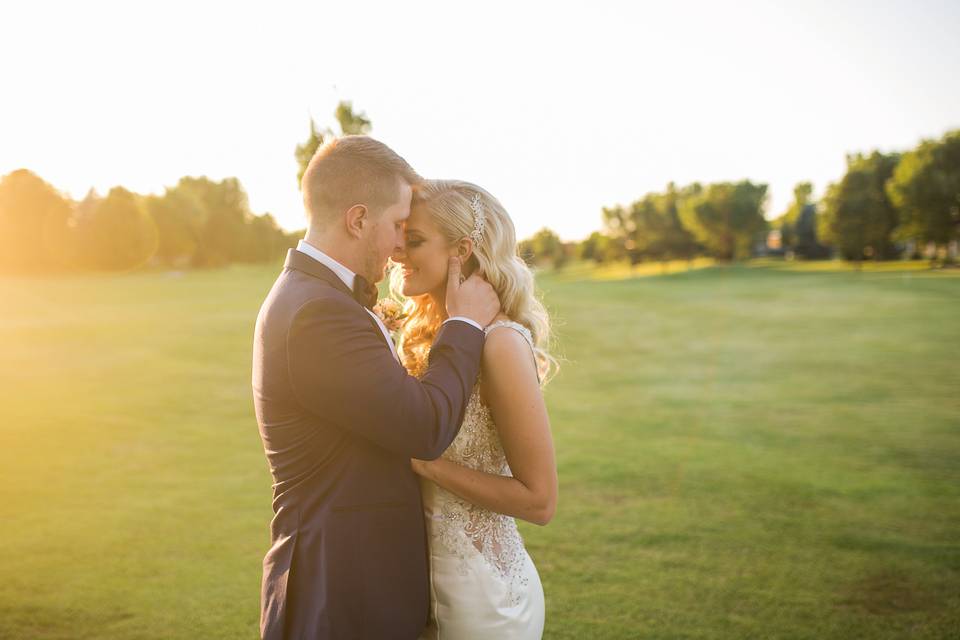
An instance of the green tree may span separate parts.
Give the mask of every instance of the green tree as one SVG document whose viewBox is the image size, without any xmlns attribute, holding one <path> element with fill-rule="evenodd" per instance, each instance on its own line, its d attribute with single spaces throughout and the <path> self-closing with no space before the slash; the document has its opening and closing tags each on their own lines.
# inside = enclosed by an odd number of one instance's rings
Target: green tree
<svg viewBox="0 0 960 640">
<path fill-rule="evenodd" d="M 299 188 L 303 176 L 312 158 L 324 141 L 334 136 L 333 130 L 327 128 L 319 129 L 312 117 L 310 123 L 310 132 L 306 141 L 295 148 L 295 157 L 298 165 L 297 182 Z M 371 121 L 364 112 L 354 111 L 351 101 L 340 101 L 335 109 L 334 116 L 340 128 L 340 135 L 365 135 L 369 133 L 372 127 Z"/>
<path fill-rule="evenodd" d="M 528 263 L 541 264 L 548 262 L 552 263 L 554 269 L 561 269 L 566 263 L 569 256 L 567 248 L 556 233 L 547 228 L 542 228 L 533 235 L 526 244 L 521 243 L 521 255 Z"/>
<path fill-rule="evenodd" d="M 749 257 L 754 240 L 767 226 L 762 210 L 768 185 L 753 183 L 747 180 L 735 183 L 728 182 L 711 184 L 703 188 L 693 185 L 687 189 L 679 207 L 680 218 L 685 228 L 689 230 L 700 244 L 717 258 L 725 261 Z"/>
<path fill-rule="evenodd" d="M 771 228 L 775 229 L 780 231 L 781 245 L 784 250 L 792 250 L 796 243 L 796 238 L 794 224 L 789 218 L 786 212 L 770 221 Z"/>
<path fill-rule="evenodd" d="M 88 268 L 110 270 L 131 270 L 143 265 L 154 255 L 158 244 L 158 234 L 156 225 L 142 204 L 142 198 L 122 187 L 113 187 L 105 198 L 97 199 L 91 194 L 86 201 L 88 207 L 81 209 L 75 224 L 79 264 Z"/>
<path fill-rule="evenodd" d="M 635 211 L 633 207 L 629 208 L 619 205 L 611 207 L 603 207 L 602 212 L 602 222 L 604 231 L 608 239 L 606 257 L 612 261 L 627 258 L 633 266 L 641 260 L 636 241 L 637 228 L 634 216 Z"/>
<path fill-rule="evenodd" d="M 915 149 L 904 155 L 886 186 L 886 192 L 893 204 L 900 210 L 900 225 L 896 234 L 900 239 L 915 238 L 925 243 L 931 242 L 943 249 L 950 242 L 960 240 L 960 130 L 949 132 L 939 140 L 925 140 Z M 945 251 L 945 262 L 950 260 L 950 255 Z"/>
<path fill-rule="evenodd" d="M 167 188 L 162 196 L 151 195 L 145 198 L 144 205 L 157 225 L 158 235 L 158 245 L 155 257 L 162 264 L 169 267 L 180 267 L 189 265 L 193 260 L 199 245 L 201 233 L 206 217 L 204 207 L 195 194 L 185 187 Z"/>
<path fill-rule="evenodd" d="M 807 259 L 821 259 L 829 256 L 829 249 L 819 242 L 817 234 L 817 218 L 816 205 L 808 203 L 803 206 L 795 223 L 795 244 L 794 249 L 797 256 Z"/>
<path fill-rule="evenodd" d="M 335 112 L 335 117 L 340 127 L 341 135 L 367 135 L 370 131 L 372 127 L 372 123 L 364 112 L 355 112 L 351 101 L 340 101 Z"/>
<path fill-rule="evenodd" d="M 813 188 L 811 182 L 800 182 L 794 188 L 794 198 L 784 213 L 772 221 L 772 226 L 781 231 L 781 243 L 784 249 L 795 250 L 797 241 L 795 229 L 797 221 L 803 209 L 810 201 Z"/>
<path fill-rule="evenodd" d="M 859 262 L 866 257 L 878 260 L 893 258 L 897 253 L 891 236 L 898 223 L 898 213 L 886 192 L 885 185 L 892 175 L 899 161 L 899 154 L 883 154 L 877 150 L 868 155 L 853 154 L 847 155 L 847 171 L 841 180 L 828 186 L 823 202 L 823 210 L 817 225 L 820 237 L 837 247 L 844 259 Z"/>
<path fill-rule="evenodd" d="M 250 252 L 246 259 L 252 262 L 267 262 L 280 256 L 290 245 L 287 240 L 287 236 L 279 226 L 271 214 L 267 213 L 252 218 L 249 231 L 250 243 Z"/>
<path fill-rule="evenodd" d="M 693 234 L 682 223 L 679 212 L 680 203 L 683 197 L 682 191 L 671 182 L 664 193 L 651 194 L 647 197 L 649 203 L 645 209 L 645 220 L 637 220 L 638 234 L 637 244 L 641 246 L 649 257 L 662 261 L 673 259 L 691 260 L 701 248 Z"/>
<path fill-rule="evenodd" d="M 700 192 L 698 183 L 684 189 L 679 189 L 671 182 L 664 193 L 651 192 L 627 207 L 621 206 L 606 207 L 602 209 L 603 228 L 607 238 L 605 255 L 609 260 L 616 256 L 628 258 L 632 266 L 647 259 L 664 261 L 679 258 L 690 260 L 701 248 L 693 234 L 683 224 L 679 212 L 681 201 Z"/>
<path fill-rule="evenodd" d="M 594 231 L 585 239 L 580 243 L 577 249 L 577 254 L 580 259 L 585 260 L 592 261 L 598 264 L 605 262 L 608 258 L 608 246 L 610 239 L 605 235 L 599 231 Z"/>
<path fill-rule="evenodd" d="M 647 259 L 662 259 L 665 255 L 665 249 L 662 237 L 666 221 L 658 209 L 657 194 L 650 193 L 631 204 L 626 213 L 629 217 L 629 224 L 625 226 L 631 230 L 627 241 L 631 247 L 629 255 L 632 265 Z"/>
<path fill-rule="evenodd" d="M 69 259 L 68 226 L 72 206 L 70 201 L 44 180 L 26 169 L 20 169 L 4 176 L 0 181 L 0 272 L 35 272 L 63 267 Z"/>
<path fill-rule="evenodd" d="M 816 207 L 813 203 L 811 197 L 813 189 L 811 182 L 801 182 L 794 187 L 794 199 L 784 213 L 779 217 L 771 222 L 772 227 L 781 230 L 781 243 L 784 249 L 793 251 L 799 257 L 809 259 L 822 258 L 828 256 L 828 250 L 818 240 L 817 236 Z"/>
<path fill-rule="evenodd" d="M 328 129 L 318 129 L 312 117 L 310 120 L 310 133 L 307 139 L 304 143 L 297 145 L 295 152 L 295 156 L 298 166 L 297 181 L 298 189 L 301 184 L 303 176 L 313 156 L 326 139 L 332 136 L 332 132 Z"/>
<path fill-rule="evenodd" d="M 531 267 L 535 266 L 536 262 L 533 247 L 532 239 L 528 238 L 518 242 L 517 247 L 517 255 L 522 258 L 527 265 Z"/>
<path fill-rule="evenodd" d="M 216 267 L 235 262 L 251 261 L 252 254 L 249 227 L 253 216 L 249 209 L 248 198 L 238 179 L 232 177 L 216 182 L 204 177 L 184 177 L 178 182 L 177 189 L 198 202 L 203 210 L 203 224 L 201 225 L 198 246 L 193 258 L 194 267 Z"/>
</svg>

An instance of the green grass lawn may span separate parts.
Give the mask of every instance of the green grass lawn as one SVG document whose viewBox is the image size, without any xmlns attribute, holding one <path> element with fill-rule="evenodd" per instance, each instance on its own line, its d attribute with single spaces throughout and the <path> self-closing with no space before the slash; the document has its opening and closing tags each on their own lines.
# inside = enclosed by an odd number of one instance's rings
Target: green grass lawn
<svg viewBox="0 0 960 640">
<path fill-rule="evenodd" d="M 901 263 L 855 272 L 841 266 L 760 261 L 749 266 L 673 265 L 666 270 L 577 266 L 538 279 L 555 320 L 563 369 L 547 390 L 562 483 L 558 514 L 547 527 L 521 526 L 548 596 L 546 638 L 948 638 L 960 630 L 960 276 Z M 270 481 L 253 416 L 249 387 L 250 345 L 255 314 L 277 268 L 235 268 L 211 272 L 0 280 L 0 638 L 255 638 L 257 633 L 260 562 L 269 543 Z"/>
</svg>

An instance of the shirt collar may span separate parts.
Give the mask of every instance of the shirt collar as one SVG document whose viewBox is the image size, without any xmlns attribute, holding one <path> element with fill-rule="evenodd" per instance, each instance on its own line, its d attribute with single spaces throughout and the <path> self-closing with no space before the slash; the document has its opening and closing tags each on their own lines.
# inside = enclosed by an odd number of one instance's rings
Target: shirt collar
<svg viewBox="0 0 960 640">
<path fill-rule="evenodd" d="M 297 246 L 297 250 L 316 260 L 333 271 L 344 283 L 352 292 L 354 285 L 355 273 L 348 268 L 304 240 L 300 240 Z"/>
</svg>

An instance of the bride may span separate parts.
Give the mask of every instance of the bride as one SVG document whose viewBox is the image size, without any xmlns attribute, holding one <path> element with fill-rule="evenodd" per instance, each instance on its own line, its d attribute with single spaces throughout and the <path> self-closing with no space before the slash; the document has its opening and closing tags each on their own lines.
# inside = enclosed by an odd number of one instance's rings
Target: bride
<svg viewBox="0 0 960 640">
<path fill-rule="evenodd" d="M 550 326 L 545 308 L 534 296 L 533 274 L 517 254 L 514 225 L 500 203 L 483 189 L 463 181 L 435 180 L 418 185 L 406 227 L 404 249 L 392 258 L 402 266 L 390 275 L 393 295 L 406 298 L 403 309 L 406 315 L 401 327 L 399 353 L 408 370 L 419 377 L 425 370 L 431 343 L 445 315 L 444 301 L 448 260 L 459 257 L 464 278 L 479 268 L 501 299 L 502 313 L 487 327 L 480 378 L 471 395 L 459 435 L 439 460 L 429 461 L 412 460 L 413 470 L 420 475 L 431 562 L 430 576 L 431 616 L 421 640 L 541 638 L 546 610 L 540 578 L 518 532 L 514 517 L 545 526 L 556 509 L 558 480 L 549 421 L 541 390 L 548 372 L 557 363 L 546 350 Z"/>
</svg>

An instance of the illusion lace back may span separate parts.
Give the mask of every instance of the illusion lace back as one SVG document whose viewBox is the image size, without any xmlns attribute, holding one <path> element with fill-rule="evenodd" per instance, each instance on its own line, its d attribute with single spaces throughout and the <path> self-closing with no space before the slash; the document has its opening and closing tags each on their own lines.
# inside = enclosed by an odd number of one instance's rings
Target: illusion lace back
<svg viewBox="0 0 960 640">
<path fill-rule="evenodd" d="M 431 585 L 433 610 L 425 638 L 487 638 L 482 629 L 489 626 L 491 637 L 539 638 L 543 627 L 543 594 L 538 575 L 525 548 L 514 518 L 481 508 L 424 479 L 422 483 L 424 506 L 431 550 Z M 479 379 L 468 401 L 462 426 L 458 435 L 442 457 L 474 470 L 504 476 L 512 475 L 489 408 L 481 401 Z M 491 324 L 484 330 L 487 334 L 498 326 L 512 327 L 523 335 L 533 351 L 534 343 L 529 330 L 518 322 L 502 320 Z"/>
</svg>

